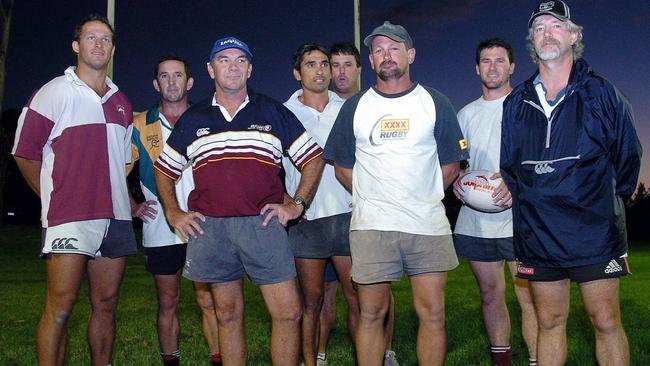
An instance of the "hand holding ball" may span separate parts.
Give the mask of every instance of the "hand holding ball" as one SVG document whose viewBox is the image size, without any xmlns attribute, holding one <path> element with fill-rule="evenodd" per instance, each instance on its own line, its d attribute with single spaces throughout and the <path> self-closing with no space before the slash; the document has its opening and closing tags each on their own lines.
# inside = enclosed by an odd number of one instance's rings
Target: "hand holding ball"
<svg viewBox="0 0 650 366">
<path fill-rule="evenodd" d="M 505 208 L 497 205 L 492 195 L 503 181 L 501 178 L 494 179 L 490 179 L 494 173 L 482 170 L 477 170 L 469 172 L 462 177 L 459 182 L 459 193 L 465 204 L 474 209 L 480 211 L 490 213 L 500 212 L 505 210 Z"/>
</svg>

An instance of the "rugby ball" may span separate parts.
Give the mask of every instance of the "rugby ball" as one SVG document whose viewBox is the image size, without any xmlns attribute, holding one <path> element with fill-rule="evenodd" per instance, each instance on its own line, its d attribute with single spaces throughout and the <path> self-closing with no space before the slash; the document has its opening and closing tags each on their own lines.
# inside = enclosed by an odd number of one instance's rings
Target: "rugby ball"
<svg viewBox="0 0 650 366">
<path fill-rule="evenodd" d="M 459 193 L 466 205 L 481 212 L 492 213 L 504 211 L 505 209 L 495 204 L 492 194 L 503 181 L 501 178 L 489 179 L 495 173 L 483 170 L 476 170 L 469 172 L 462 177 L 459 182 L 460 188 Z"/>
</svg>

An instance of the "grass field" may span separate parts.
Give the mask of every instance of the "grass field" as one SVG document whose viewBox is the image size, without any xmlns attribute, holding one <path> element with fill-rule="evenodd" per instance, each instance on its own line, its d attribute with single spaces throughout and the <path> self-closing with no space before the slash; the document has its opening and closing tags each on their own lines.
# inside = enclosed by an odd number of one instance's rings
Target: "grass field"
<svg viewBox="0 0 650 366">
<path fill-rule="evenodd" d="M 38 256 L 41 229 L 27 226 L 3 226 L 0 230 L 0 366 L 36 365 L 34 331 L 42 308 L 44 296 L 44 267 Z M 151 276 L 144 270 L 142 254 L 130 259 L 122 289 L 118 315 L 118 326 L 113 365 L 160 365 L 155 330 L 156 298 Z M 462 263 L 460 267 L 449 274 L 446 296 L 447 310 L 448 348 L 447 365 L 489 365 L 488 345 L 481 321 L 477 287 L 466 263 Z M 624 325 L 630 341 L 632 365 L 650 365 L 650 330 L 650 244 L 632 243 L 630 261 L 633 275 L 623 279 L 621 287 L 621 303 Z M 401 365 L 416 365 L 415 340 L 417 320 L 413 309 L 407 279 L 393 285 L 396 304 L 396 317 L 393 347 Z M 184 280 L 180 310 L 181 326 L 181 350 L 183 365 L 207 365 L 207 349 L 200 328 L 200 313 L 194 301 L 190 283 Z M 270 333 L 270 322 L 257 287 L 246 283 L 246 325 L 249 348 L 249 365 L 271 365 L 268 353 L 268 340 Z M 567 365 L 595 365 L 592 329 L 574 285 L 572 289 L 571 315 L 568 326 L 569 347 Z M 88 312 L 87 292 L 85 286 L 69 323 L 68 365 L 89 365 L 89 360 L 85 337 L 86 319 Z M 328 353 L 330 365 L 353 365 L 352 348 L 345 327 L 345 303 L 339 293 L 337 325 L 331 337 Z M 512 321 L 512 343 L 516 365 L 527 365 L 527 355 L 521 338 L 517 305 L 509 285 L 508 300 Z"/>
</svg>

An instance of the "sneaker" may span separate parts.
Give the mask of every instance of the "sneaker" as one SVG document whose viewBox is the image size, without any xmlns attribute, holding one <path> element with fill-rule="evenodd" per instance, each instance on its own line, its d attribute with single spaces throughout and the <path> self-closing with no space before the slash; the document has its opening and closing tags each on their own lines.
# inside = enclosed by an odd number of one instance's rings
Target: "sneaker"
<svg viewBox="0 0 650 366">
<path fill-rule="evenodd" d="M 383 366 L 399 366 L 399 364 L 397 361 L 395 352 L 391 350 L 390 350 L 385 353 Z"/>
<path fill-rule="evenodd" d="M 316 364 L 318 366 L 327 366 L 328 364 L 327 360 L 317 359 Z"/>
</svg>

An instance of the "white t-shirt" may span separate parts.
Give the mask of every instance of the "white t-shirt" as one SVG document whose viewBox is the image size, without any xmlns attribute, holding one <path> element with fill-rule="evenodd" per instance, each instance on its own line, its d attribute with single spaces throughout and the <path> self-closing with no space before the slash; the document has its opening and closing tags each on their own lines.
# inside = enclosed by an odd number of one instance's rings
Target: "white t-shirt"
<svg viewBox="0 0 650 366">
<path fill-rule="evenodd" d="M 482 97 L 470 103 L 460 110 L 458 114 L 458 120 L 468 146 L 470 156 L 469 163 L 469 170 L 485 170 L 491 172 L 498 172 L 500 160 L 502 105 L 507 95 L 495 100 L 487 101 Z M 496 213 L 484 213 L 463 205 L 459 213 L 454 232 L 458 234 L 484 238 L 504 238 L 513 236 L 512 219 L 512 209 Z"/>
<path fill-rule="evenodd" d="M 332 127 L 341 107 L 345 101 L 333 92 L 328 92 L 329 101 L 322 113 L 304 104 L 298 99 L 303 93 L 302 88 L 294 93 L 284 104 L 287 108 L 293 112 L 309 134 L 315 139 L 319 146 L 324 147 Z M 338 180 L 335 176 L 334 167 L 330 164 L 326 164 L 316 193 L 306 213 L 307 220 L 313 220 L 349 212 L 352 210 L 352 196 Z M 294 196 L 302 175 L 289 158 L 285 156 L 282 160 L 286 175 L 285 183 L 288 194 Z"/>
</svg>

